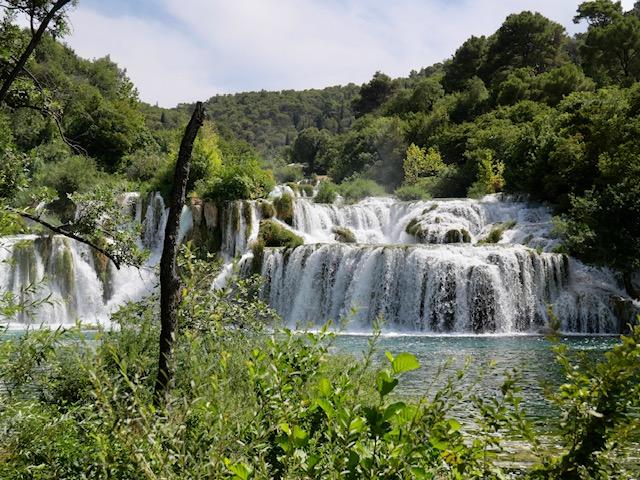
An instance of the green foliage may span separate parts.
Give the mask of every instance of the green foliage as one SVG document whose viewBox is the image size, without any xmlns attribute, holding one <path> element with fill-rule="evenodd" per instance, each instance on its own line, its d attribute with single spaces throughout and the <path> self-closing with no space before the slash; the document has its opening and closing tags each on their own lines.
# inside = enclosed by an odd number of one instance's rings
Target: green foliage
<svg viewBox="0 0 640 480">
<path fill-rule="evenodd" d="M 265 332 L 263 306 L 254 296 L 259 287 L 252 279 L 212 293 L 209 280 L 217 273 L 206 260 L 199 260 L 186 248 L 179 267 L 187 282 L 180 307 L 180 330 L 174 353 L 175 382 L 164 405 L 155 408 L 152 393 L 157 353 L 157 297 L 123 307 L 113 318 L 119 328 L 85 335 L 80 329 L 32 331 L 0 341 L 0 379 L 4 387 L 0 394 L 0 429 L 3 433 L 1 478 L 62 478 L 340 478 L 456 478 L 475 479 L 528 478 L 532 479 L 631 478 L 614 451 L 628 447 L 637 422 L 640 350 L 638 326 L 601 360 L 593 364 L 569 354 L 561 345 L 555 351 L 566 380 L 558 389 L 549 392 L 550 401 L 561 411 L 554 442 L 560 441 L 559 450 L 544 448 L 546 440 L 525 420 L 518 376 L 506 372 L 498 389 L 479 394 L 461 380 L 482 383 L 482 377 L 471 378 L 467 368 L 454 372 L 422 399 L 401 398 L 395 393 L 399 384 L 421 365 L 412 354 L 386 352 L 380 364 L 376 359 L 378 333 L 373 334 L 368 347 L 357 359 L 332 353 L 334 336 L 324 328 L 316 333 L 295 333 L 286 329 Z M 514 469 L 501 461 L 500 454 L 513 447 L 514 438 L 533 457 L 534 466 Z M 460 422 L 454 414 L 464 408 L 469 422 Z"/>
<path fill-rule="evenodd" d="M 262 220 L 260 223 L 259 236 L 259 240 L 264 247 L 275 247 L 296 248 L 304 243 L 303 239 L 274 220 Z"/>
<path fill-rule="evenodd" d="M 503 233 L 507 230 L 512 229 L 516 225 L 516 221 L 511 221 L 500 223 L 495 224 L 491 229 L 488 235 L 484 239 L 479 240 L 478 244 L 496 244 L 500 242 L 502 238 Z"/>
<path fill-rule="evenodd" d="M 427 200 L 432 198 L 430 193 L 422 186 L 418 184 L 411 185 L 404 185 L 395 190 L 394 195 L 400 199 L 404 201 L 421 200 Z"/>
<path fill-rule="evenodd" d="M 403 165 L 405 182 L 410 185 L 415 183 L 422 177 L 435 176 L 445 168 L 445 166 L 437 149 L 433 148 L 426 149 L 417 147 L 414 143 L 408 147 Z"/>
<path fill-rule="evenodd" d="M 290 225 L 293 225 L 294 209 L 294 198 L 290 195 L 285 193 L 279 197 L 275 198 L 273 202 L 278 218 Z"/>
<path fill-rule="evenodd" d="M 569 479 L 593 478 L 598 479 L 613 478 L 618 475 L 622 478 L 630 477 L 632 473 L 626 471 L 625 466 L 620 464 L 615 452 L 619 445 L 636 435 L 639 427 L 636 412 L 639 406 L 640 380 L 640 326 L 634 326 L 626 337 L 610 351 L 606 353 L 603 361 L 595 363 L 580 355 L 577 359 L 569 354 L 565 346 L 561 345 L 556 337 L 555 351 L 557 362 L 562 368 L 565 383 L 555 392 L 549 392 L 550 399 L 561 411 L 562 452 L 553 458 L 546 456 L 532 476 L 536 478 Z"/>
<path fill-rule="evenodd" d="M 278 167 L 273 170 L 273 174 L 276 180 L 279 184 L 283 184 L 287 183 L 296 182 L 303 180 L 304 178 L 303 167 L 296 165 L 285 165 L 287 166 Z"/>
<path fill-rule="evenodd" d="M 318 187 L 318 191 L 314 199 L 315 203 L 333 204 L 337 198 L 339 187 L 332 182 L 328 181 L 322 181 Z"/>
<path fill-rule="evenodd" d="M 581 3 L 573 22 L 578 23 L 585 19 L 589 26 L 586 33 L 582 38 L 579 46 L 584 62 L 585 69 L 591 76 L 602 84 L 618 83 L 627 85 L 640 79 L 640 62 L 638 56 L 640 52 L 640 19 L 635 11 L 623 13 L 621 3 L 608 0 L 593 0 Z"/>
<path fill-rule="evenodd" d="M 357 116 L 361 116 L 374 111 L 382 105 L 392 94 L 395 88 L 393 83 L 390 77 L 380 72 L 376 72 L 370 82 L 361 86 L 359 94 L 353 101 L 353 109 Z"/>
<path fill-rule="evenodd" d="M 505 184 L 504 175 L 505 165 L 501 162 L 497 162 L 493 161 L 493 151 L 486 149 L 481 149 L 473 152 L 469 154 L 470 161 L 477 162 L 477 180 L 471 186 L 468 192 L 468 196 L 477 198 L 489 194 L 501 191 Z"/>
<path fill-rule="evenodd" d="M 355 179 L 343 182 L 339 186 L 339 191 L 347 203 L 353 203 L 361 200 L 367 197 L 374 196 L 382 196 L 386 194 L 385 188 L 378 184 L 373 180 L 362 178 L 355 178 Z"/>
<path fill-rule="evenodd" d="M 349 229 L 345 227 L 334 226 L 332 230 L 334 234 L 336 240 L 343 243 L 357 243 L 357 239 L 354 233 Z"/>
</svg>

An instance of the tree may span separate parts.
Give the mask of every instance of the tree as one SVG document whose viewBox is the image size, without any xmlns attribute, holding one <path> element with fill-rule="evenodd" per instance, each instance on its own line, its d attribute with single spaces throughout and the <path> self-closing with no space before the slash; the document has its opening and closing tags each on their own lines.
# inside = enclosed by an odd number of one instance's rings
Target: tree
<svg viewBox="0 0 640 480">
<path fill-rule="evenodd" d="M 388 76 L 380 72 L 376 72 L 371 81 L 360 88 L 359 96 L 353 102 L 353 107 L 357 116 L 361 116 L 374 111 L 384 103 L 384 101 L 391 97 L 395 89 L 392 79 Z"/>
<path fill-rule="evenodd" d="M 588 73 L 602 83 L 614 83 L 628 84 L 640 79 L 640 19 L 637 15 L 632 13 L 624 14 L 620 2 L 612 2 L 608 0 L 594 0 L 581 3 L 578 9 L 578 13 L 574 18 L 574 23 L 579 23 L 584 20 L 589 24 L 589 28 L 582 38 L 580 51 L 584 59 L 584 66 Z"/>
<path fill-rule="evenodd" d="M 47 30 L 57 35 L 66 31 L 66 19 L 67 7 L 74 4 L 76 0 L 3 0 L 0 4 L 10 16 L 18 13 L 26 15 L 30 22 L 31 39 L 25 49 L 17 59 L 9 59 L 15 63 L 3 76 L 0 88 L 0 105 L 4 102 L 8 92 L 14 82 L 25 70 L 26 64 Z M 10 52 L 4 49 L 0 53 L 6 55 Z M 35 26 L 36 22 L 40 22 L 36 30 Z"/>
<path fill-rule="evenodd" d="M 521 13 L 509 15 L 506 20 L 490 40 L 488 55 L 489 61 L 487 66 L 488 70 L 483 73 L 483 78 L 489 79 L 497 72 L 514 68 L 520 68 L 531 67 L 535 73 L 544 72 L 567 61 L 563 56 L 563 46 L 566 41 L 565 29 L 561 25 L 550 20 L 538 13 L 525 11 Z"/>
<path fill-rule="evenodd" d="M 426 148 L 421 148 L 412 143 L 408 148 L 406 152 L 406 157 L 403 164 L 404 175 L 406 184 L 414 184 L 422 177 L 434 176 L 444 169 L 445 165 L 437 149 L 431 147 L 427 150 Z"/>
<path fill-rule="evenodd" d="M 464 42 L 462 46 L 457 49 L 452 59 L 444 66 L 445 74 L 442 82 L 446 91 L 450 92 L 462 90 L 468 80 L 479 74 L 486 61 L 488 46 L 487 38 L 483 36 L 479 37 L 472 36 Z"/>
<path fill-rule="evenodd" d="M 178 307 L 180 300 L 180 281 L 178 276 L 176 262 L 178 250 L 180 219 L 185 200 L 192 152 L 198 132 L 205 119 L 204 105 L 198 101 L 184 133 L 177 159 L 166 227 L 163 250 L 160 265 L 160 279 L 161 297 L 160 301 L 161 313 L 160 349 L 157 375 L 154 392 L 155 404 L 160 404 L 172 378 L 170 363 L 173 350 L 174 337 L 177 324 Z"/>
</svg>

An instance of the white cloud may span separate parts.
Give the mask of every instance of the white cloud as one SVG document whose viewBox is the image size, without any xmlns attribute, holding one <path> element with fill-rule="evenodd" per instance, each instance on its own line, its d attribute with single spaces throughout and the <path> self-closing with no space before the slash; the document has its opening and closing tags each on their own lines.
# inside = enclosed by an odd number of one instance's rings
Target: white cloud
<svg viewBox="0 0 640 480">
<path fill-rule="evenodd" d="M 150 103 L 158 102 L 164 106 L 173 106 L 180 102 L 193 101 L 200 98 L 208 98 L 220 91 L 209 75 L 210 64 L 206 61 L 210 53 L 176 30 L 169 30 L 163 25 L 157 22 L 133 17 L 114 17 L 102 15 L 90 9 L 81 7 L 71 14 L 73 33 L 66 41 L 80 55 L 87 58 L 98 58 L 109 54 L 114 61 L 127 70 L 128 74 L 140 91 L 142 99 Z"/>
<path fill-rule="evenodd" d="M 575 0 L 312 0 L 160 0 L 175 25 L 140 17 L 106 16 L 82 5 L 71 15 L 75 31 L 68 41 L 82 56 L 97 57 L 110 53 L 113 59 L 126 68 L 146 101 L 172 107 L 178 102 L 210 97 L 217 93 L 261 89 L 307 88 L 367 81 L 377 69 L 394 76 L 405 75 L 412 69 L 418 69 L 449 57 L 462 42 L 471 35 L 491 34 L 509 13 L 530 10 L 539 11 L 574 32 L 578 28 L 571 22 L 577 4 Z M 630 9 L 634 0 L 623 0 L 625 7 Z"/>
</svg>

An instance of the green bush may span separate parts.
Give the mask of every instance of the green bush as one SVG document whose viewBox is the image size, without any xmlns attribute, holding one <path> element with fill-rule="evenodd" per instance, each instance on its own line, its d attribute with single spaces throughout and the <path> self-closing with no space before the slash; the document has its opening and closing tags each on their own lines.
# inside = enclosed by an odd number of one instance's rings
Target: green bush
<svg viewBox="0 0 640 480">
<path fill-rule="evenodd" d="M 99 176 L 95 161 L 87 157 L 81 156 L 70 156 L 59 162 L 49 164 L 40 171 L 38 173 L 37 183 L 54 189 L 60 199 L 65 199 L 67 195 L 76 192 L 84 193 L 92 190 L 99 180 Z"/>
<path fill-rule="evenodd" d="M 317 195 L 315 196 L 314 201 L 317 203 L 326 204 L 330 204 L 334 203 L 337 197 L 338 193 L 338 186 L 332 182 L 328 181 L 322 181 L 319 186 Z"/>
<path fill-rule="evenodd" d="M 287 166 L 278 167 L 274 168 L 273 173 L 276 180 L 279 184 L 282 184 L 298 182 L 304 179 L 303 169 L 301 165 L 285 165 Z"/>
<path fill-rule="evenodd" d="M 303 244 L 305 242 L 302 238 L 273 220 L 262 220 L 260 223 L 259 236 L 259 240 L 264 247 L 278 247 L 295 248 Z"/>
<path fill-rule="evenodd" d="M 412 185 L 404 185 L 398 188 L 394 193 L 399 199 L 404 201 L 421 200 L 427 200 L 431 198 L 431 195 L 425 190 L 423 186 L 416 184 Z"/>
<path fill-rule="evenodd" d="M 146 182 L 151 180 L 157 175 L 159 171 L 168 172 L 167 165 L 170 163 L 166 155 L 156 151 L 139 150 L 124 157 L 121 164 L 121 170 L 129 180 L 136 182 Z"/>
<path fill-rule="evenodd" d="M 212 199 L 217 202 L 223 202 L 236 200 L 265 198 L 275 185 L 275 183 L 270 172 L 257 167 L 248 169 L 241 165 L 226 166 L 225 164 L 217 175 L 205 181 L 201 181 L 198 185 L 197 191 L 202 198 Z"/>
<path fill-rule="evenodd" d="M 274 199 L 273 202 L 277 215 L 281 220 L 290 225 L 293 225 L 294 211 L 294 204 L 295 200 L 291 195 L 287 194 L 283 194 L 283 195 Z"/>
<path fill-rule="evenodd" d="M 513 220 L 502 223 L 499 223 L 493 226 L 491 230 L 487 236 L 479 241 L 478 243 L 491 244 L 495 244 L 500 242 L 502 238 L 503 233 L 507 230 L 512 229 L 517 223 L 516 221 Z"/>
<path fill-rule="evenodd" d="M 350 181 L 343 182 L 339 186 L 339 191 L 346 201 L 350 203 L 356 202 L 367 197 L 378 196 L 382 196 L 386 195 L 385 189 L 374 181 L 369 179 L 357 178 Z"/>
</svg>

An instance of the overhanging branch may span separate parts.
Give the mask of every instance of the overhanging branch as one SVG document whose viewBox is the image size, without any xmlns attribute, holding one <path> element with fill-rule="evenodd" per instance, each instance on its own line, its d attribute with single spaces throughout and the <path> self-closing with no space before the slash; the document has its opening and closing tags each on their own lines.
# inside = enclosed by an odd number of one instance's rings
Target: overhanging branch
<svg viewBox="0 0 640 480">
<path fill-rule="evenodd" d="M 103 248 L 82 237 L 79 236 L 59 226 L 54 225 L 44 220 L 37 216 L 18 210 L 10 208 L 8 210 L 24 218 L 35 222 L 45 227 L 53 232 L 57 233 L 71 239 L 75 240 L 88 246 L 97 252 L 103 255 L 113 262 L 114 266 L 119 270 L 121 266 L 120 260 L 112 254 Z"/>
</svg>

